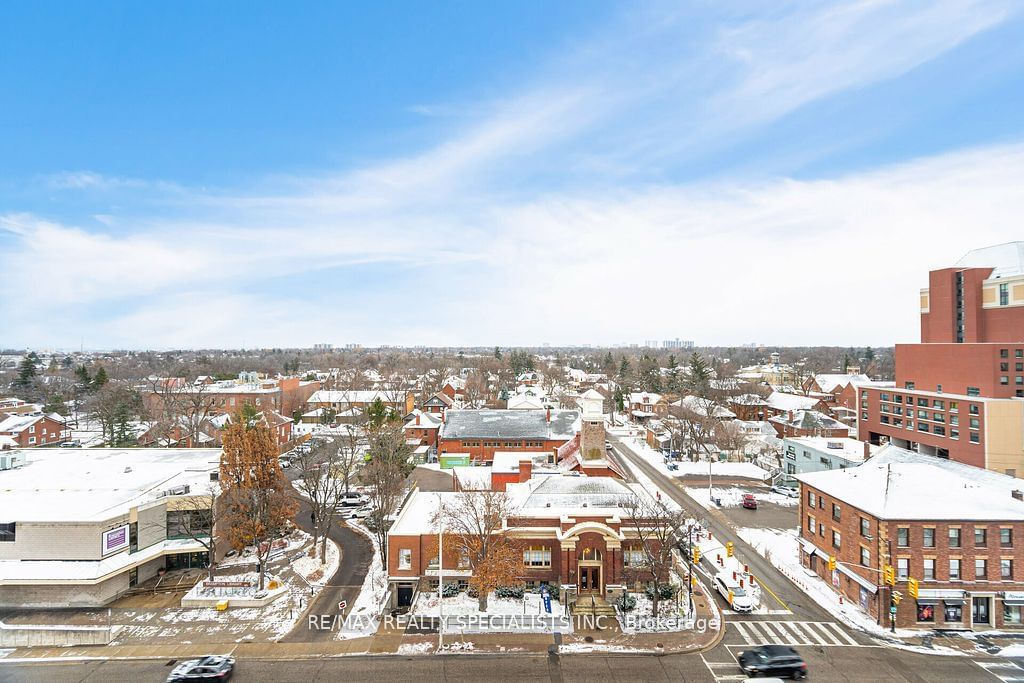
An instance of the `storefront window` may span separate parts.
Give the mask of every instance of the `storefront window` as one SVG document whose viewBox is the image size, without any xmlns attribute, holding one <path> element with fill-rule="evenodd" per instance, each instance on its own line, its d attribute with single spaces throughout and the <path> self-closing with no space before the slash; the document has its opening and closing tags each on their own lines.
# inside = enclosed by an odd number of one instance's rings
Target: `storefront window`
<svg viewBox="0 0 1024 683">
<path fill-rule="evenodd" d="M 947 623 L 959 623 L 963 621 L 962 608 L 962 600 L 957 602 L 946 602 L 944 605 L 944 621 Z"/>
<path fill-rule="evenodd" d="M 1009 625 L 1019 625 L 1023 623 L 1022 618 L 1022 607 L 1019 605 L 1013 605 L 1004 603 L 1003 608 L 1003 623 Z"/>
<path fill-rule="evenodd" d="M 917 605 L 917 622 L 935 622 L 935 606 L 932 604 L 924 604 L 919 602 Z"/>
</svg>

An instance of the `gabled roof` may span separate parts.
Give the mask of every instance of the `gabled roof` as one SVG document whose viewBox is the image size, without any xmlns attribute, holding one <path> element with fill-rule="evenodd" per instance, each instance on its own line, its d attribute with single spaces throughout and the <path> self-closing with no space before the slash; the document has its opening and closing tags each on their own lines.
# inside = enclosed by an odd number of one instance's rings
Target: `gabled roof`
<svg viewBox="0 0 1024 683">
<path fill-rule="evenodd" d="M 820 412 L 811 410 L 802 410 L 794 412 L 791 417 L 785 414 L 776 416 L 769 419 L 770 422 L 786 425 L 797 429 L 810 430 L 849 430 L 848 426 Z"/>
<path fill-rule="evenodd" d="M 811 409 L 819 403 L 820 399 L 813 397 L 774 391 L 765 399 L 766 404 L 773 409 L 784 411 L 794 411 Z"/>
<path fill-rule="evenodd" d="M 855 383 L 870 382 L 870 377 L 864 374 L 859 373 L 857 374 L 819 374 L 814 376 L 815 381 L 823 392 L 832 393 L 837 388 L 844 387 L 851 383 Z"/>
</svg>

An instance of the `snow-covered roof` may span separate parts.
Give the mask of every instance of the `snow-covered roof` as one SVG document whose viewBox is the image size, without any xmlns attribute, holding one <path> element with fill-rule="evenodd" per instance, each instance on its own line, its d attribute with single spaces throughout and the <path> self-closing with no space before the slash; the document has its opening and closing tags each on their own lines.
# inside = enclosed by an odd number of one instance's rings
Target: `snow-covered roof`
<svg viewBox="0 0 1024 683">
<path fill-rule="evenodd" d="M 210 482 L 210 473 L 219 469 L 221 449 L 143 448 L 122 449 L 102 448 L 27 449 L 21 452 L 26 456 L 26 464 L 20 468 L 0 471 L 0 521 L 11 522 L 104 520 L 127 512 L 130 508 L 156 500 L 161 493 L 180 486 L 190 485 L 193 493 L 203 493 Z"/>
<path fill-rule="evenodd" d="M 565 440 L 571 439 L 580 428 L 580 412 L 576 410 L 514 410 L 483 409 L 479 410 L 448 410 L 440 437 L 452 439 L 479 438 Z M 550 411 L 550 422 L 547 420 Z"/>
<path fill-rule="evenodd" d="M 1017 241 L 970 250 L 954 264 L 959 267 L 990 267 L 994 269 L 989 278 L 998 278 L 1024 274 L 1024 241 Z"/>
<path fill-rule="evenodd" d="M 592 388 L 582 394 L 579 398 L 582 399 L 599 400 L 603 401 L 604 397 L 601 393 Z"/>
<path fill-rule="evenodd" d="M 0 422 L 0 432 L 6 432 L 15 433 L 23 431 L 45 417 L 60 423 L 64 423 L 64 417 L 56 413 L 46 415 L 39 414 L 35 415 L 26 415 L 20 414 L 12 415 Z"/>
<path fill-rule="evenodd" d="M 776 410 L 787 411 L 794 411 L 810 409 L 817 405 L 819 401 L 817 398 L 774 391 L 765 399 L 765 403 L 770 407 Z"/>
<path fill-rule="evenodd" d="M 591 477 L 567 474 L 534 479 L 518 484 L 509 484 L 508 493 L 519 502 L 519 514 L 523 516 L 551 516 L 588 510 L 599 510 L 614 514 L 629 510 L 639 491 L 616 478 L 608 477 Z"/>
<path fill-rule="evenodd" d="M 511 473 L 519 471 L 519 463 L 523 460 L 532 460 L 534 471 L 540 468 L 548 468 L 548 463 L 549 453 L 536 453 L 504 451 L 498 451 L 494 453 L 492 461 L 493 471 L 497 473 Z"/>
<path fill-rule="evenodd" d="M 891 445 L 859 467 L 794 475 L 798 480 L 852 506 L 882 519 L 895 520 L 955 520 L 1024 521 L 1024 502 L 1013 497 L 1013 491 L 1024 491 L 1024 480 L 986 470 L 900 449 Z"/>
<path fill-rule="evenodd" d="M 507 401 L 507 408 L 511 410 L 537 410 L 545 408 L 545 404 L 542 399 L 532 395 L 524 394 L 512 394 Z"/>
<path fill-rule="evenodd" d="M 735 418 L 737 415 L 725 407 L 716 405 L 710 400 L 696 396 L 688 395 L 673 403 L 673 405 L 697 415 L 707 417 L 711 412 L 713 417 L 717 418 L 728 419 Z"/>
<path fill-rule="evenodd" d="M 851 383 L 858 384 L 871 381 L 869 376 L 859 373 L 857 374 L 817 374 L 814 378 L 820 389 L 824 392 L 830 393 L 834 392 L 837 387 L 844 387 Z"/>
<path fill-rule="evenodd" d="M 648 404 L 653 405 L 657 403 L 661 400 L 662 396 L 656 393 L 642 392 L 631 392 L 629 395 L 629 404 Z"/>
<path fill-rule="evenodd" d="M 798 429 L 821 430 L 835 430 L 848 429 L 848 426 L 820 412 L 812 410 L 801 410 L 793 413 L 791 417 L 785 414 L 776 416 L 769 419 L 770 422 L 787 425 Z"/>
<path fill-rule="evenodd" d="M 457 466 L 452 468 L 452 473 L 458 482 L 460 488 L 465 491 L 482 490 L 490 490 L 491 486 L 491 480 L 493 468 L 489 466 Z"/>
<path fill-rule="evenodd" d="M 791 443 L 800 446 L 841 457 L 849 462 L 858 463 L 865 462 L 865 442 L 846 437 L 787 437 L 782 440 L 787 444 Z M 870 452 L 876 452 L 881 447 L 869 445 Z"/>
<path fill-rule="evenodd" d="M 440 428 L 442 422 L 440 415 L 432 414 L 415 408 L 410 415 L 409 419 L 403 426 L 404 429 L 435 429 Z"/>
</svg>

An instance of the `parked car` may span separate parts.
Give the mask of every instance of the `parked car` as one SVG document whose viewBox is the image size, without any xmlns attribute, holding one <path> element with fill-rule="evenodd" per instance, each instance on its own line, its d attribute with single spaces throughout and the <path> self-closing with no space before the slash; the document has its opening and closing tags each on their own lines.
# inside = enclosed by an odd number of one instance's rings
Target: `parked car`
<svg viewBox="0 0 1024 683">
<path fill-rule="evenodd" d="M 291 467 L 292 461 L 290 458 L 281 457 L 279 459 L 280 465 L 282 469 L 286 469 Z"/>
<path fill-rule="evenodd" d="M 170 682 L 186 681 L 224 681 L 229 679 L 232 675 L 235 662 L 235 658 L 228 656 L 206 656 L 199 659 L 189 660 L 181 663 L 174 667 L 166 680 Z"/>
<path fill-rule="evenodd" d="M 349 491 L 348 493 L 340 494 L 338 502 L 339 506 L 344 507 L 359 507 L 369 503 L 369 498 L 364 494 L 353 491 Z"/>
<path fill-rule="evenodd" d="M 369 516 L 372 511 L 372 507 L 369 505 L 365 505 L 358 508 L 351 508 L 351 507 L 342 509 L 338 514 L 341 519 L 363 519 Z"/>
<path fill-rule="evenodd" d="M 58 448 L 77 448 L 81 447 L 80 441 L 76 440 L 66 441 L 59 444 Z"/>
<path fill-rule="evenodd" d="M 757 510 L 757 501 L 753 494 L 746 493 L 742 497 L 742 508 Z"/>
<path fill-rule="evenodd" d="M 679 464 L 673 461 L 669 461 L 666 466 L 667 466 L 668 471 L 669 470 L 675 471 L 679 469 Z"/>
<path fill-rule="evenodd" d="M 796 488 L 787 486 L 777 485 L 770 488 L 771 492 L 786 496 L 792 498 L 799 498 L 799 492 Z"/>
<path fill-rule="evenodd" d="M 798 680 L 806 678 L 808 672 L 806 663 L 795 649 L 789 646 L 781 645 L 763 645 L 740 653 L 738 661 L 744 673 L 750 676 L 769 676 L 786 677 Z"/>
</svg>

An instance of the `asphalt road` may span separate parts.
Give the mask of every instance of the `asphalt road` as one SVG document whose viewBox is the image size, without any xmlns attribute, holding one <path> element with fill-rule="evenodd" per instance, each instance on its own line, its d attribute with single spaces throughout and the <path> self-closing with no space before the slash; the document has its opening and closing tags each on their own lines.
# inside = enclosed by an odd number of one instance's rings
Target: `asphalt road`
<svg viewBox="0 0 1024 683">
<path fill-rule="evenodd" d="M 338 603 L 344 599 L 347 603 L 345 615 L 351 610 L 358 596 L 373 556 L 372 544 L 364 535 L 346 526 L 343 521 L 336 521 L 327 535 L 339 546 L 341 556 L 339 568 L 314 600 L 308 615 L 338 615 Z M 300 619 L 290 633 L 281 638 L 281 642 L 314 642 L 329 641 L 337 635 L 332 630 L 309 628 L 309 619 Z M 300 508 L 294 521 L 305 531 L 311 533 L 312 529 L 309 504 L 300 497 Z"/>
<path fill-rule="evenodd" d="M 303 660 L 251 660 L 238 662 L 234 680 L 246 683 L 341 681 L 356 683 L 376 681 L 441 681 L 456 682 L 501 681 L 560 683 L 598 683 L 606 681 L 687 681 L 716 683 L 743 679 L 737 668 L 701 655 L 634 656 L 626 655 L 576 654 L 572 655 L 524 656 L 520 655 L 366 656 Z M 917 683 L 1013 680 L 1006 675 L 1024 672 L 1009 662 L 978 662 L 967 658 L 930 656 L 875 647 L 800 649 L 809 667 L 810 679 L 845 682 L 906 681 Z M 0 659 L 0 683 L 103 683 L 164 681 L 172 666 L 165 660 L 63 662 L 40 664 L 4 664 Z M 983 666 L 998 667 L 992 673 Z"/>
</svg>

